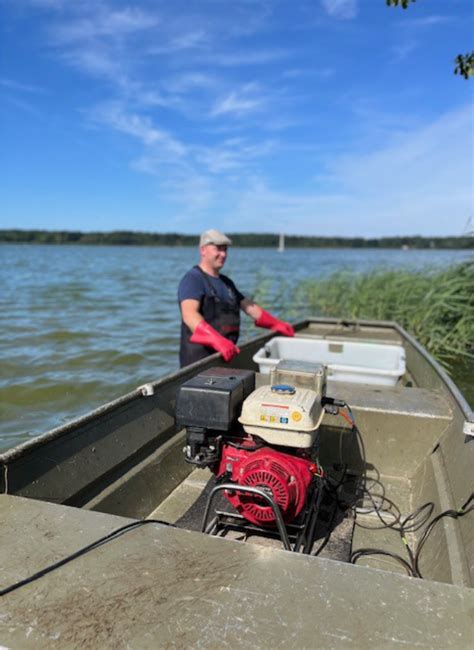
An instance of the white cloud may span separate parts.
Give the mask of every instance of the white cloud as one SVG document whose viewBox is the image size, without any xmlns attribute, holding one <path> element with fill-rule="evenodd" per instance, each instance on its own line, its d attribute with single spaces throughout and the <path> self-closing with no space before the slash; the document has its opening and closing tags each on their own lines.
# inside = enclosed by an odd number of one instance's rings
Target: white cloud
<svg viewBox="0 0 474 650">
<path fill-rule="evenodd" d="M 94 13 L 81 18 L 71 18 L 56 24 L 52 30 L 52 34 L 57 43 L 70 44 L 76 42 L 87 41 L 98 38 L 111 37 L 116 38 L 149 29 L 156 26 L 160 21 L 156 15 L 147 13 L 137 8 L 128 8 L 118 11 L 113 11 L 103 8 L 99 5 Z"/>
<path fill-rule="evenodd" d="M 227 172 L 231 170 L 247 170 L 252 161 L 258 160 L 271 154 L 276 149 L 276 142 L 269 140 L 258 143 L 249 144 L 240 138 L 230 139 L 215 147 L 201 147 L 197 149 L 196 160 L 199 164 L 204 166 L 211 173 L 217 173 Z"/>
<path fill-rule="evenodd" d="M 145 147 L 157 146 L 173 156 L 180 157 L 186 155 L 186 147 L 169 133 L 154 126 L 150 118 L 133 113 L 126 112 L 126 109 L 117 103 L 110 103 L 95 108 L 91 113 L 90 116 L 93 121 L 104 124 L 115 130 L 137 138 Z"/>
<path fill-rule="evenodd" d="M 46 91 L 45 89 L 37 85 L 29 84 L 6 78 L 0 78 L 0 89 L 3 103 L 7 103 L 14 107 L 37 117 L 41 114 L 31 101 Z"/>
<path fill-rule="evenodd" d="M 239 89 L 230 92 L 216 102 L 210 113 L 210 117 L 217 117 L 225 115 L 229 115 L 241 116 L 261 109 L 265 103 L 265 99 L 257 84 L 253 83 L 245 85 Z"/>
<path fill-rule="evenodd" d="M 5 95 L 1 98 L 3 103 L 7 103 L 15 107 L 15 109 L 19 109 L 37 117 L 39 117 L 41 114 L 32 104 L 17 96 L 9 94 L 11 95 Z"/>
<path fill-rule="evenodd" d="M 406 21 L 400 22 L 398 24 L 404 27 L 409 28 L 419 28 L 430 27 L 435 25 L 444 24 L 451 20 L 448 16 L 434 15 L 418 18 L 414 18 L 410 16 Z"/>
<path fill-rule="evenodd" d="M 197 71 L 198 72 L 190 72 L 173 76 L 163 82 L 163 84 L 170 92 L 180 94 L 199 89 L 212 89 L 220 87 L 220 83 L 217 78 L 209 74 Z"/>
<path fill-rule="evenodd" d="M 148 53 L 151 54 L 171 54 L 200 47 L 207 42 L 207 33 L 203 30 L 193 30 L 195 31 L 186 32 L 177 35 L 173 37 L 165 44 L 149 48 Z"/>
<path fill-rule="evenodd" d="M 306 77 L 314 77 L 322 79 L 328 79 L 334 76 L 336 71 L 333 67 L 312 68 L 290 68 L 282 71 L 281 74 L 282 78 L 287 79 L 298 79 Z"/>
<path fill-rule="evenodd" d="M 358 13 L 358 7 L 357 0 L 322 0 L 322 4 L 325 10 L 328 14 L 330 16 L 337 19 L 348 20 L 355 18 Z"/>
<path fill-rule="evenodd" d="M 219 52 L 214 52 L 210 55 L 202 56 L 197 57 L 200 63 L 211 63 L 217 66 L 227 67 L 250 66 L 267 64 L 287 58 L 291 55 L 290 51 L 278 49 L 271 49 L 267 50 L 258 50 L 241 52 L 237 51 L 229 53 Z"/>
<path fill-rule="evenodd" d="M 126 5 L 119 8 L 108 0 L 78 0 L 64 7 L 64 11 L 53 17 L 47 30 L 53 53 L 63 62 L 88 76 L 108 82 L 103 89 L 114 101 L 117 97 L 130 106 L 167 108 L 194 122 L 199 115 L 209 118 L 241 118 L 271 108 L 270 97 L 262 93 L 257 83 L 249 83 L 233 87 L 230 74 L 221 77 L 215 72 L 217 68 L 265 65 L 289 56 L 290 52 L 277 48 L 252 50 L 232 49 L 234 39 L 244 34 L 252 34 L 264 25 L 263 18 L 269 15 L 269 9 L 249 3 L 242 3 L 232 6 L 233 19 L 229 19 L 229 11 L 214 12 L 209 6 L 204 12 L 179 10 L 174 14 L 165 3 L 160 5 L 158 15 L 155 4 Z M 278 89 L 279 101 L 285 91 Z"/>
<path fill-rule="evenodd" d="M 23 93 L 39 93 L 44 92 L 44 89 L 36 85 L 31 84 L 27 84 L 10 79 L 6 78 L 0 78 L 0 86 L 12 91 L 17 91 Z"/>
<path fill-rule="evenodd" d="M 407 234 L 438 235 L 461 234 L 468 216 L 472 213 L 474 201 L 471 170 L 473 161 L 472 147 L 473 131 L 471 107 L 467 106 L 447 114 L 421 129 L 408 132 L 394 144 L 364 154 L 343 156 L 327 161 L 328 175 L 318 181 L 319 190 L 296 193 L 273 190 L 263 178 L 256 178 L 239 192 L 239 196 L 231 208 L 231 218 L 243 231 L 258 220 L 261 229 L 316 233 L 352 236 L 362 233 L 380 236 L 403 232 Z M 333 192 L 324 191 L 324 179 Z"/>
<path fill-rule="evenodd" d="M 111 51 L 101 45 L 85 46 L 67 50 L 61 57 L 66 63 L 90 75 L 107 79 L 118 85 L 122 85 L 127 83 L 127 75 L 120 59 L 113 56 Z"/>
<path fill-rule="evenodd" d="M 449 22 L 449 17 L 436 15 L 428 16 L 420 18 L 414 18 L 410 15 L 406 20 L 397 24 L 403 28 L 401 32 L 401 39 L 399 43 L 391 47 L 394 63 L 399 63 L 406 60 L 420 45 L 420 43 L 423 29 Z"/>
</svg>

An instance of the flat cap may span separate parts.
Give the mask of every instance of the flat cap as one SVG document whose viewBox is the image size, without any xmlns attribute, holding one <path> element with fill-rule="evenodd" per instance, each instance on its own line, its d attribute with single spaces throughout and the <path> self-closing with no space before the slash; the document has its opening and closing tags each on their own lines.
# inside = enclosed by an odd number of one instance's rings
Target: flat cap
<svg viewBox="0 0 474 650">
<path fill-rule="evenodd" d="M 232 244 L 231 239 L 221 232 L 215 229 L 211 229 L 202 233 L 200 237 L 200 241 L 199 245 L 204 246 L 210 244 L 214 244 L 218 246 L 222 245 L 226 245 L 228 246 Z"/>
</svg>

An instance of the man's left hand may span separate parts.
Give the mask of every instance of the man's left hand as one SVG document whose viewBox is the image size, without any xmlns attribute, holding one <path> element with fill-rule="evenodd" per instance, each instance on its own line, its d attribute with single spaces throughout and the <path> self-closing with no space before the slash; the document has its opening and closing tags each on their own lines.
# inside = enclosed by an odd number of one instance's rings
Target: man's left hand
<svg viewBox="0 0 474 650">
<path fill-rule="evenodd" d="M 281 334 L 285 336 L 292 337 L 295 335 L 294 329 L 290 323 L 280 320 L 275 317 L 268 312 L 262 309 L 262 312 L 260 316 L 255 322 L 257 326 L 265 328 L 270 329 Z"/>
<path fill-rule="evenodd" d="M 295 334 L 294 329 L 290 323 L 283 321 L 277 319 L 275 324 L 273 325 L 271 329 L 285 336 L 290 337 L 294 337 Z"/>
</svg>

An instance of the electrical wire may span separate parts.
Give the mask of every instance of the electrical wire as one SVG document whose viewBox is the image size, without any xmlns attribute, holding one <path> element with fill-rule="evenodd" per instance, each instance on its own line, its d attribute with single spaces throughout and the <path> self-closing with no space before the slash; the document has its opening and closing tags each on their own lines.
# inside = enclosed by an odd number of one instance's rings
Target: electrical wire
<svg viewBox="0 0 474 650">
<path fill-rule="evenodd" d="M 347 469 L 347 464 L 343 470 L 342 477 L 335 486 L 331 486 L 329 481 L 330 477 L 324 475 L 323 482 L 323 486 L 328 493 L 332 493 L 334 503 L 330 518 L 327 525 L 327 531 L 325 536 L 316 551 L 312 551 L 311 555 L 318 556 L 328 543 L 331 536 L 333 524 L 338 510 L 344 510 L 337 496 L 337 491 L 344 482 Z"/>
<path fill-rule="evenodd" d="M 351 508 L 356 525 L 368 529 L 391 529 L 398 532 L 408 555 L 408 561 L 396 553 L 376 548 L 361 548 L 353 551 L 350 557 L 350 562 L 355 564 L 360 557 L 375 555 L 388 556 L 400 563 L 410 576 L 422 579 L 419 562 L 421 552 L 433 529 L 439 521 L 446 517 L 456 519 L 474 511 L 474 505 L 469 506 L 474 499 L 474 491 L 459 510 L 450 509 L 440 513 L 428 523 L 436 505 L 432 502 L 425 503 L 403 518 L 400 510 L 396 504 L 384 494 L 373 494 L 367 487 L 367 482 L 371 480 L 376 482 L 383 488 L 382 484 L 376 479 L 368 479 L 364 470 L 361 489 L 357 490 L 354 500 L 345 506 Z M 334 414 L 339 413 L 351 427 L 351 431 L 356 435 L 359 443 L 364 469 L 366 468 L 366 456 L 362 435 L 356 423 L 352 410 L 345 401 L 325 397 L 325 403 L 330 405 Z M 364 525 L 357 521 L 357 514 L 369 514 L 374 512 L 382 524 L 380 526 Z M 408 541 L 407 534 L 416 532 L 425 526 L 423 532 L 413 550 Z M 354 505 L 366 495 L 372 503 L 373 508 L 361 508 Z M 337 487 L 327 491 L 336 493 L 337 504 L 334 510 L 334 515 L 340 502 L 336 491 L 345 484 L 344 475 Z M 339 446 L 340 458 L 342 464 L 342 440 L 340 436 Z M 383 509 L 384 504 L 388 504 L 395 512 Z M 326 538 L 317 552 L 319 553 L 327 542 Z M 394 520 L 389 522 L 383 516 L 391 516 Z M 345 466 L 345 475 L 348 466 Z M 377 504 L 376 499 L 381 500 Z"/>
<path fill-rule="evenodd" d="M 35 573 L 27 577 L 0 590 L 0 597 L 12 592 L 35 581 L 51 572 L 89 552 L 113 540 L 130 531 L 148 524 L 157 524 L 174 527 L 174 525 L 164 521 L 152 519 L 146 519 L 133 522 L 112 531 L 106 535 L 77 550 L 71 554 L 66 556 L 60 560 L 47 566 Z"/>
<path fill-rule="evenodd" d="M 410 577 L 415 577 L 411 564 L 405 560 L 400 556 L 394 553 L 385 550 L 373 548 L 361 548 L 351 554 L 350 562 L 354 565 L 360 557 L 378 555 L 387 556 L 398 561 L 405 569 Z"/>
<path fill-rule="evenodd" d="M 462 506 L 457 510 L 449 509 L 439 514 L 432 520 L 424 531 L 417 544 L 416 547 L 413 560 L 413 566 L 418 578 L 423 577 L 419 568 L 419 561 L 421 550 L 436 524 L 444 517 L 448 517 L 456 519 L 460 517 L 464 516 L 470 512 L 474 511 L 474 505 L 468 507 L 470 503 L 474 500 L 474 491 Z"/>
</svg>

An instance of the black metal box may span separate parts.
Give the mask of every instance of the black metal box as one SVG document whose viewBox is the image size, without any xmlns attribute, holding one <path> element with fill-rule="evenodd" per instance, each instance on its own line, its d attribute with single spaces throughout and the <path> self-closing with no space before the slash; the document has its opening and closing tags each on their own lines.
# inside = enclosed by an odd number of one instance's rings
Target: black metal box
<svg viewBox="0 0 474 650">
<path fill-rule="evenodd" d="M 216 367 L 207 370 L 197 375 L 183 384 L 178 391 L 176 405 L 176 421 L 179 426 L 193 427 L 227 432 L 240 414 L 243 400 L 255 389 L 255 375 L 253 371 Z"/>
</svg>

